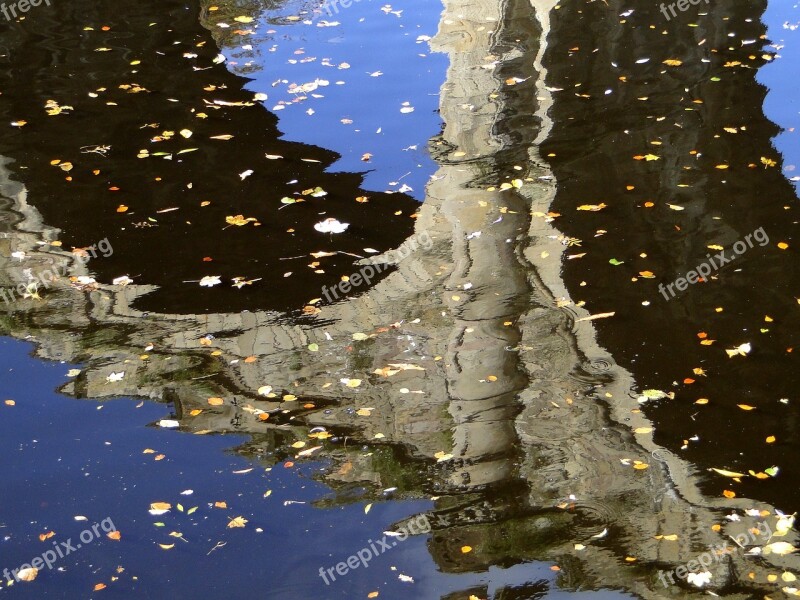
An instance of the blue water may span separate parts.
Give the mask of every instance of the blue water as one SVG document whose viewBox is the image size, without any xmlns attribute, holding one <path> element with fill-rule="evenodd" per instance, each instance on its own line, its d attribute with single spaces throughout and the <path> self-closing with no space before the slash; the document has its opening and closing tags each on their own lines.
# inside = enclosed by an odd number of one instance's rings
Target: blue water
<svg viewBox="0 0 800 600">
<path fill-rule="evenodd" d="M 438 114 L 439 88 L 444 79 L 448 61 L 445 55 L 432 53 L 426 40 L 436 33 L 442 6 L 437 2 L 420 3 L 403 0 L 392 4 L 392 13 L 380 9 L 387 4 L 371 0 L 362 0 L 330 17 L 325 13 L 311 24 L 300 21 L 271 26 L 268 19 L 292 13 L 284 7 L 278 12 L 264 11 L 257 34 L 244 39 L 254 50 L 243 50 L 241 46 L 224 47 L 222 51 L 234 73 L 253 79 L 247 89 L 269 95 L 264 105 L 278 116 L 286 139 L 325 147 L 342 154 L 333 171 L 366 172 L 365 188 L 382 191 L 397 191 L 405 184 L 413 189 L 406 192 L 421 201 L 424 197 L 424 187 L 436 166 L 427 153 L 428 139 L 440 132 L 441 120 Z M 290 84 L 301 85 L 323 79 L 329 83 L 306 94 L 307 100 L 291 103 L 301 94 L 288 92 Z M 361 160 L 365 153 L 373 154 L 369 162 Z M 407 102 L 414 112 L 401 112 Z M 339 25 L 321 27 L 325 21 Z M 391 52 L 387 47 L 387 39 L 391 39 Z"/>
<path fill-rule="evenodd" d="M 758 80 L 768 88 L 769 92 L 764 103 L 764 112 L 767 117 L 783 129 L 774 141 L 776 148 L 783 156 L 785 164 L 784 169 L 787 178 L 794 182 L 796 187 L 800 184 L 800 95 L 797 80 L 797 66 L 800 62 L 800 4 L 780 0 L 769 2 L 764 21 L 768 28 L 768 36 L 771 43 L 780 47 L 777 51 L 780 57 L 759 71 Z"/>
</svg>

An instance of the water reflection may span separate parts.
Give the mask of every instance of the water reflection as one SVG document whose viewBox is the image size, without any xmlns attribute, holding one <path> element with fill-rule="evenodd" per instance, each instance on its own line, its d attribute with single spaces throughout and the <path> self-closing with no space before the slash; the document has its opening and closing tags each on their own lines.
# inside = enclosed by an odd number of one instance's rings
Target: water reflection
<svg viewBox="0 0 800 600">
<path fill-rule="evenodd" d="M 63 284 L 42 302 L 24 301 L 5 320 L 9 334 L 34 337 L 43 357 L 84 362 L 88 367 L 62 392 L 95 400 L 127 394 L 171 402 L 183 431 L 195 433 L 246 432 L 252 439 L 238 450 L 269 465 L 307 459 L 291 443 L 302 440 L 332 463 L 323 477 L 334 490 L 320 504 L 383 498 L 386 487 L 403 497 L 435 498 L 429 550 L 440 570 L 450 573 L 477 572 L 536 560 L 558 562 L 564 589 L 623 589 L 648 598 L 661 594 L 658 571 L 676 566 L 758 521 L 754 516 L 726 524 L 719 534 L 710 527 L 732 508 L 771 508 L 750 502 L 714 502 L 698 493 L 689 466 L 656 446 L 638 401 L 641 386 L 597 343 L 591 314 L 572 300 L 560 268 L 584 250 L 580 240 L 557 229 L 553 201 L 573 189 L 578 175 L 562 164 L 548 165 L 540 145 L 546 139 L 552 147 L 579 109 L 563 114 L 543 63 L 561 40 L 585 39 L 587 32 L 554 25 L 555 3 L 447 1 L 432 48 L 449 56 L 450 64 L 439 102 L 444 128 L 428 145 L 438 167 L 414 222 L 415 231 L 429 233 L 435 244 L 418 250 L 367 292 L 300 320 L 266 310 L 196 313 L 180 310 L 144 313 L 139 302 L 158 280 L 121 287 L 100 284 L 87 291 Z M 26 189 L 10 184 L 4 195 L 11 200 L 3 256 L 22 250 L 29 252 L 56 234 L 27 202 Z M 715 587 L 766 589 L 768 563 L 752 564 L 735 555 L 711 567 Z M 50 244 L 34 256 L 43 263 L 71 263 L 72 256 Z M 29 263 L 6 261 L 6 276 L 20 282 Z M 487 588 L 472 587 L 442 596 L 452 600 L 487 594 Z M 697 207 L 693 223 L 699 228 L 712 226 L 709 207 Z M 540 581 L 513 592 L 534 597 L 545 592 Z M 737 580 L 736 570 L 754 571 L 753 583 Z M 657 537 L 673 534 L 679 538 L 670 544 Z M 693 145 L 691 135 L 675 144 Z"/>
</svg>

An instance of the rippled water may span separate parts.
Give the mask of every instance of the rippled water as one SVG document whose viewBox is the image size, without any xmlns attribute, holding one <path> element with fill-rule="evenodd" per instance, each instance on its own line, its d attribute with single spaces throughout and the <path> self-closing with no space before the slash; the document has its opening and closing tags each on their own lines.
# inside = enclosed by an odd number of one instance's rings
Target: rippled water
<svg viewBox="0 0 800 600">
<path fill-rule="evenodd" d="M 796 533 L 762 540 L 751 533 L 797 507 L 795 340 L 798 330 L 794 230 L 797 220 L 797 9 L 784 3 L 716 1 L 666 20 L 655 3 L 358 2 L 331 15 L 314 3 L 85 3 L 33 6 L 21 21 L 1 25 L 0 105 L 1 277 L 4 290 L 50 271 L 61 280 L 2 305 L 0 448 L 6 469 L 0 495 L 0 568 L 14 569 L 96 523 L 112 521 L 121 535 L 90 540 L 26 583 L 0 578 L 0 594 L 34 598 L 135 597 L 160 598 L 398 598 L 683 597 L 704 593 L 694 584 L 666 585 L 664 575 L 750 528 L 751 546 L 796 542 Z M 791 595 L 800 569 L 792 556 L 749 557 L 738 551 L 707 566 L 715 593 L 735 598 Z M 660 289 L 759 230 L 754 244 L 728 265 L 673 297 Z M 336 573 L 337 564 L 369 549 L 370 563 Z M 330 218 L 349 224 L 343 233 L 321 233 L 314 225 Z M 414 523 L 428 525 L 404 540 L 391 535 Z M 78 260 L 94 244 L 95 258 Z"/>
</svg>

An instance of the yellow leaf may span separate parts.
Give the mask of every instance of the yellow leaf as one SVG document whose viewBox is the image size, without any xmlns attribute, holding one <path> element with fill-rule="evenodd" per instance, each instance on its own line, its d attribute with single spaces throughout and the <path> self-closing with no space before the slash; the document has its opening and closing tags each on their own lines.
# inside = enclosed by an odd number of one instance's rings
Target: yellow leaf
<svg viewBox="0 0 800 600">
<path fill-rule="evenodd" d="M 774 436 L 768 436 L 766 439 L 766 443 L 769 444 L 771 444 L 775 442 L 776 441 L 776 437 Z"/>
<path fill-rule="evenodd" d="M 647 434 L 652 432 L 654 428 L 650 427 L 640 427 L 633 430 L 638 434 Z"/>
<path fill-rule="evenodd" d="M 751 411 L 756 409 L 756 407 L 744 404 L 738 404 L 737 406 L 741 409 L 745 411 Z"/>
<path fill-rule="evenodd" d="M 218 397 L 212 397 L 207 399 L 208 403 L 208 404 L 214 406 L 218 406 L 224 404 L 224 400 L 222 398 Z"/>
<path fill-rule="evenodd" d="M 164 550 L 169 550 L 173 548 L 174 548 L 175 545 L 173 544 L 168 544 L 170 545 L 164 544 L 158 544 L 160 548 L 161 548 Z"/>
<path fill-rule="evenodd" d="M 228 523 L 227 528 L 244 528 L 248 520 L 241 516 L 237 516 Z"/>
<path fill-rule="evenodd" d="M 730 490 L 724 490 L 722 495 L 729 499 L 732 499 L 736 497 L 736 493 Z"/>
<path fill-rule="evenodd" d="M 683 64 L 681 60 L 675 59 L 668 59 L 663 61 L 663 65 L 664 64 L 668 66 L 680 66 Z"/>
<path fill-rule="evenodd" d="M 461 547 L 461 552 L 464 554 L 471 552 L 473 548 L 471 546 L 467 545 Z"/>
<path fill-rule="evenodd" d="M 726 470 L 715 468 L 709 469 L 721 475 L 726 477 L 737 478 L 746 476 L 745 474 Z"/>
<path fill-rule="evenodd" d="M 170 510 L 171 508 L 171 504 L 164 502 L 153 502 L 155 503 L 151 503 L 150 508 L 151 510 L 155 510 L 159 511 L 164 510 Z"/>
<path fill-rule="evenodd" d="M 250 222 L 255 222 L 258 220 L 254 218 L 245 218 L 240 214 L 238 215 L 230 216 L 226 216 L 226 221 L 229 225 L 242 226 L 246 225 Z"/>
</svg>

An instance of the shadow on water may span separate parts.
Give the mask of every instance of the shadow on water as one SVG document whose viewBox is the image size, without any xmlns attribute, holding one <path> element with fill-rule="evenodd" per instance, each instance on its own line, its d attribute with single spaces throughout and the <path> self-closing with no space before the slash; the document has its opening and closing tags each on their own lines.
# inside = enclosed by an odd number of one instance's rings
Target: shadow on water
<svg viewBox="0 0 800 600">
<path fill-rule="evenodd" d="M 114 257 L 90 262 L 100 284 L 61 281 L 39 301 L 25 298 L 12 306 L 3 322 L 9 335 L 34 340 L 40 357 L 84 363 L 83 370 L 59 390 L 76 398 L 146 397 L 169 404 L 182 433 L 246 435 L 235 451 L 265 467 L 305 468 L 318 458 L 327 462 L 308 476 L 328 486 L 309 500 L 318 510 L 419 502 L 432 527 L 413 593 L 420 598 L 531 598 L 568 591 L 616 589 L 645 598 L 664 597 L 658 576 L 752 526 L 777 523 L 775 508 L 754 501 L 701 495 L 691 465 L 657 445 L 640 402 L 643 388 L 669 390 L 701 363 L 708 372 L 730 364 L 721 349 L 745 342 L 706 309 L 748 289 L 764 304 L 778 297 L 766 287 L 767 272 L 793 278 L 786 254 L 765 246 L 740 261 L 743 272 L 708 283 L 722 289 L 715 297 L 661 302 L 646 269 L 668 280 L 701 261 L 708 243 L 729 244 L 762 224 L 775 239 L 789 235 L 785 209 L 794 193 L 778 169 L 758 164 L 775 130 L 760 113 L 760 101 L 736 101 L 751 73 L 715 63 L 735 60 L 739 48 L 705 63 L 706 45 L 721 48 L 728 42 L 720 14 L 694 29 L 670 23 L 685 71 L 667 69 L 660 28 L 625 27 L 624 8 L 589 2 L 579 10 L 540 0 L 531 2 L 447 2 L 432 49 L 450 57 L 439 105 L 443 129 L 427 146 L 437 166 L 421 206 L 399 196 L 369 193 L 370 203 L 356 203 L 360 176 L 321 172 L 334 158 L 329 151 L 278 141 L 273 118 L 259 106 L 212 108 L 202 98 L 250 102 L 237 79 L 210 61 L 216 53 L 196 24 L 196 9 L 174 4 L 107 8 L 110 32 L 97 33 L 105 20 L 96 5 L 63 18 L 76 27 L 92 14 L 95 30 L 72 37 L 14 29 L 15 42 L 38 68 L 12 62 L 14 79 L 36 72 L 29 94 L 0 96 L 3 119 L 29 121 L 0 147 L 14 161 L 5 193 L 15 226 L 4 229 L 4 278 L 24 283 L 25 270 L 57 264 L 77 277 L 86 273 L 71 254 L 51 243 L 61 227 L 65 246 L 110 237 Z M 285 255 L 330 248 L 357 254 L 367 245 L 385 251 L 412 234 L 432 239 L 362 294 L 310 311 L 302 321 L 274 311 L 301 306 L 332 273 L 288 277 L 266 268 Z M 714 589 L 733 598 L 775 591 L 774 571 L 798 567 L 789 557 L 751 561 L 737 552 L 709 566 Z M 263 280 L 241 299 L 238 290 L 188 288 L 178 281 L 223 272 Z M 734 372 L 740 387 L 770 367 L 790 326 Z M 308 238 L 314 222 L 329 214 L 352 223 L 348 236 Z M 320 185 L 330 194 L 280 209 L 280 195 Z M 695 352 L 700 329 L 717 339 L 716 353 L 677 371 Z M 716 118 L 745 127 L 752 147 L 724 142 Z M 731 7 L 730 14 L 758 34 L 761 6 Z M 650 412 L 669 443 L 680 423 L 659 406 Z M 342 588 L 366 596 L 372 571 L 361 570 L 341 582 Z M 648 358 L 633 340 L 640 330 L 664 344 Z M 54 95 L 75 114 L 46 116 L 41 106 Z M 222 228 L 231 213 L 257 218 L 263 225 Z M 765 188 L 774 191 L 754 208 L 741 195 Z M 86 144 L 111 144 L 107 157 L 78 152 Z M 610 310 L 618 313 L 599 327 L 599 345 L 591 317 Z M 576 206 L 603 202 L 607 208 L 574 218 Z M 317 562 L 291 570 L 317 582 Z M 120 58 L 143 62 L 119 80 Z M 126 287 L 107 283 L 126 271 L 136 279 Z M 737 382 L 709 378 L 722 396 Z M 697 589 L 672 586 L 674 598 L 701 594 Z M 411 518 L 393 515 L 382 527 L 396 529 Z M 739 300 L 739 329 L 745 312 L 764 309 Z M 148 141 L 166 129 L 177 132 L 168 141 Z M 132 95 L 118 87 L 134 83 L 148 89 Z M 680 388 L 672 406 L 693 403 Z M 655 10 L 635 17 L 645 23 L 660 18 Z M 769 495 L 769 483 L 754 489 L 753 498 Z M 633 155 L 658 154 L 660 161 L 637 161 Z M 349 255 L 334 267 L 357 269 Z M 170 161 L 153 153 L 155 146 L 173 154 Z M 69 173 L 49 162 L 73 161 Z M 225 133 L 236 136 L 227 142 L 207 138 Z M 785 297 L 769 309 L 779 316 Z M 764 267 L 746 269 L 758 255 Z M 137 128 L 158 120 L 156 130 Z"/>
</svg>

